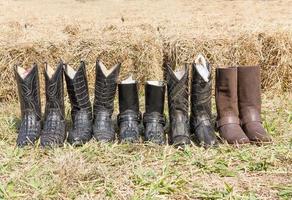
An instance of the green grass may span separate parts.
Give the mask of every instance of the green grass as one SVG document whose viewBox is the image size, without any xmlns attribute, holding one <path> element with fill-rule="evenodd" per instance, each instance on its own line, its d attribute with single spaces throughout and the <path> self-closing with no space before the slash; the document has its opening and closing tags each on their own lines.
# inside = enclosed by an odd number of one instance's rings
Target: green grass
<svg viewBox="0 0 292 200">
<path fill-rule="evenodd" d="M 217 148 L 207 150 L 194 146 L 189 147 L 182 151 L 169 146 L 159 146 L 151 144 L 104 144 L 93 141 L 79 148 L 73 148 L 67 144 L 63 147 L 50 150 L 37 147 L 29 147 L 21 149 L 15 147 L 16 132 L 19 121 L 19 108 L 17 103 L 0 104 L 0 125 L 1 129 L 0 136 L 0 199 L 147 199 L 292 199 L 292 115 L 291 94 L 286 94 L 279 96 L 264 93 L 262 116 L 264 120 L 264 125 L 273 138 L 274 144 L 259 147 L 254 145 L 247 145 L 237 148 L 224 144 Z"/>
</svg>

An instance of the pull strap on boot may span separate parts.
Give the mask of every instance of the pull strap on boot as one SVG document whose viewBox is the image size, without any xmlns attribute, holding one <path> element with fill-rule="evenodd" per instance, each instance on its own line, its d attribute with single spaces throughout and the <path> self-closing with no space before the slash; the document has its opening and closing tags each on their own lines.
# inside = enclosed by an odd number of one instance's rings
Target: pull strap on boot
<svg viewBox="0 0 292 200">
<path fill-rule="evenodd" d="M 102 62 L 97 60 L 96 65 L 96 71 L 95 92 L 95 96 L 93 110 L 94 114 L 93 131 L 94 136 L 97 141 L 110 142 L 115 141 L 115 132 L 114 127 L 112 121 L 112 115 L 114 108 L 114 100 L 116 92 L 117 82 L 119 74 L 121 64 L 120 63 L 116 65 L 112 68 L 108 70 L 102 63 Z"/>
<path fill-rule="evenodd" d="M 124 81 L 122 81 L 119 85 L 118 83 L 119 97 L 119 114 L 117 118 L 119 129 L 119 141 L 122 142 L 129 142 L 134 143 L 139 142 L 140 138 L 140 130 L 139 126 L 141 121 L 141 114 L 139 111 L 138 87 L 138 85 L 136 81 L 129 79 Z"/>
<path fill-rule="evenodd" d="M 30 144 L 34 144 L 36 140 L 40 137 L 41 127 L 41 109 L 40 92 L 38 71 L 38 67 L 35 63 L 31 69 L 26 70 L 16 65 L 14 69 L 16 81 L 17 82 L 20 105 L 21 109 L 21 123 L 18 134 L 17 140 L 16 142 L 18 146 L 22 147 Z"/>
<path fill-rule="evenodd" d="M 170 65 L 171 64 L 167 63 L 165 64 L 167 81 L 168 102 L 170 122 L 169 139 L 169 143 L 177 147 L 182 147 L 186 145 L 190 144 L 189 123 L 188 118 L 188 103 L 189 105 L 188 96 L 188 68 L 186 64 L 183 70 L 175 72 L 172 70 Z"/>
<path fill-rule="evenodd" d="M 92 109 L 89 97 L 88 89 L 88 85 L 85 66 L 85 63 L 82 61 L 77 71 L 67 65 L 64 66 L 64 70 L 65 78 L 67 86 L 67 90 L 71 105 L 71 111 L 72 127 L 69 131 L 68 137 L 67 139 L 70 144 L 77 146 L 84 144 L 90 140 L 92 136 Z"/>
<path fill-rule="evenodd" d="M 146 111 L 143 115 L 143 122 L 145 129 L 144 136 L 144 140 L 159 144 L 165 144 L 165 140 L 164 127 L 166 122 L 164 114 L 165 87 L 164 83 L 161 81 L 147 81 L 145 85 L 145 97 Z"/>
<path fill-rule="evenodd" d="M 55 71 L 46 64 L 44 76 L 45 76 L 46 96 L 45 118 L 44 125 L 41 137 L 41 145 L 44 146 L 54 147 L 55 146 L 63 146 L 66 136 L 66 129 L 64 115 L 64 96 L 63 73 L 63 64 L 61 61 L 60 63 Z"/>
</svg>

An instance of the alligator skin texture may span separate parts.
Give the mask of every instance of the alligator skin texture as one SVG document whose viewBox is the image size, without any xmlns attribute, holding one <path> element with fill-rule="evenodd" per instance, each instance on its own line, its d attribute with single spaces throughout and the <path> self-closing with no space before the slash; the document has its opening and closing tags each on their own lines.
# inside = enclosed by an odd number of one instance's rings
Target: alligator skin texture
<svg viewBox="0 0 292 200">
<path fill-rule="evenodd" d="M 46 71 L 44 74 L 45 75 L 46 95 L 46 102 L 44 122 L 44 126 L 42 132 L 40 140 L 42 146 L 47 147 L 57 147 L 63 145 L 66 138 L 66 128 L 64 116 L 64 97 L 63 74 L 63 63 L 60 63 L 51 78 L 49 76 Z"/>
<path fill-rule="evenodd" d="M 19 98 L 21 110 L 21 122 L 16 143 L 18 146 L 22 147 L 30 144 L 34 144 L 36 140 L 40 137 L 41 129 L 41 111 L 40 92 L 39 83 L 38 68 L 35 63 L 32 68 L 29 72 L 25 78 L 22 78 L 17 71 L 17 65 L 15 68 L 15 76 L 18 88 Z"/>
<path fill-rule="evenodd" d="M 117 119 L 118 121 L 118 125 L 120 130 L 119 139 L 120 142 L 129 143 L 138 143 L 140 140 L 140 136 L 139 132 L 140 132 L 139 128 L 141 121 L 141 114 L 139 111 L 138 113 L 132 110 L 127 110 L 124 112 L 119 114 Z"/>
<path fill-rule="evenodd" d="M 206 147 L 215 145 L 218 143 L 217 140 L 211 120 L 211 90 L 212 86 L 211 79 L 211 75 L 209 76 L 209 80 L 207 83 L 196 70 L 195 63 L 192 66 L 192 75 L 191 98 L 191 109 L 190 124 L 191 136 L 192 140 L 196 142 L 198 145 Z M 208 63 L 207 66 L 210 73 L 211 69 Z"/>
<path fill-rule="evenodd" d="M 189 105 L 188 98 L 188 68 L 189 67 L 185 66 L 185 71 L 183 76 L 179 80 L 171 68 L 170 64 L 165 64 L 166 67 L 167 79 L 168 105 L 169 109 L 170 122 L 169 139 L 169 143 L 177 147 L 182 147 L 186 145 L 190 144 L 189 123 L 188 120 L 188 103 Z"/>
<path fill-rule="evenodd" d="M 67 74 L 65 69 L 65 78 L 67 86 L 67 89 L 71 105 L 71 110 L 72 126 L 69 132 L 67 140 L 70 144 L 77 146 L 84 144 L 89 141 L 92 137 L 92 109 L 89 97 L 88 84 L 86 74 L 85 63 L 81 62 L 79 69 L 76 72 L 74 77 L 72 78 Z"/>
<path fill-rule="evenodd" d="M 114 108 L 114 100 L 116 92 L 117 85 L 117 81 L 119 74 L 121 64 L 117 64 L 111 73 L 106 76 L 101 68 L 101 64 L 98 60 L 96 63 L 96 71 L 95 92 L 95 96 L 93 110 L 94 119 L 93 126 L 93 133 L 94 137 L 97 141 L 110 142 L 115 141 L 115 132 L 114 127 L 112 121 L 112 115 Z"/>
<path fill-rule="evenodd" d="M 166 124 L 165 116 L 157 112 L 153 112 L 151 113 L 144 113 L 143 118 L 143 123 L 145 128 L 144 137 L 144 141 L 150 141 L 154 143 L 162 145 L 163 144 L 165 144 L 165 140 L 166 140 L 164 132 L 165 122 Z"/>
</svg>

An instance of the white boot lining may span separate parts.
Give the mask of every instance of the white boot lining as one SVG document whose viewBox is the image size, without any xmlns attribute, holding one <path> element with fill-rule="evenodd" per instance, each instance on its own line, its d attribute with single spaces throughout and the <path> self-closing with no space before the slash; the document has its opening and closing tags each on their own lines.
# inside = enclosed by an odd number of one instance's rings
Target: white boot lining
<svg viewBox="0 0 292 200">
<path fill-rule="evenodd" d="M 107 69 L 105 65 L 100 61 L 98 61 L 98 62 L 103 73 L 106 77 L 112 73 L 118 66 L 120 64 L 117 64 L 110 69 Z"/>
<path fill-rule="evenodd" d="M 45 69 L 45 70 L 49 78 L 53 78 L 52 77 L 54 73 L 53 67 L 52 69 L 47 63 Z"/>
<path fill-rule="evenodd" d="M 176 76 L 178 80 L 182 80 L 181 79 L 184 75 L 186 71 L 184 67 L 183 69 L 174 71 L 174 75 Z"/>
<path fill-rule="evenodd" d="M 134 80 L 132 75 L 131 74 L 128 78 L 121 81 L 121 84 L 132 84 L 137 82 Z"/>
<path fill-rule="evenodd" d="M 65 73 L 71 78 L 69 79 L 73 79 L 75 77 L 76 73 L 76 72 L 71 66 L 67 65 L 65 68 Z"/>
<path fill-rule="evenodd" d="M 164 82 L 163 84 L 163 81 L 151 80 L 146 82 L 150 85 L 157 86 L 163 86 Z"/>
<path fill-rule="evenodd" d="M 208 68 L 207 66 L 207 62 L 203 55 L 199 54 L 196 59 L 195 62 L 195 66 L 197 71 L 206 83 L 207 82 L 209 81 L 210 73 L 211 73 Z"/>
<path fill-rule="evenodd" d="M 28 69 L 27 70 L 22 67 L 18 66 L 17 67 L 17 72 L 23 80 L 27 75 L 28 75 L 32 68 Z"/>
</svg>

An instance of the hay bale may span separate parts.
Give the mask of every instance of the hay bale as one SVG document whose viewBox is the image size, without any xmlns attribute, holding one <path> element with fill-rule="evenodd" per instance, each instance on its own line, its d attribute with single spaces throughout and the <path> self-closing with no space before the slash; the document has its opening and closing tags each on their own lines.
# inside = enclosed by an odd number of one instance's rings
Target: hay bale
<svg viewBox="0 0 292 200">
<path fill-rule="evenodd" d="M 239 37 L 231 37 L 210 39 L 206 38 L 185 38 L 165 39 L 166 43 L 164 45 L 164 53 L 165 59 L 169 60 L 174 66 L 179 66 L 185 63 L 191 64 L 199 53 L 202 53 L 209 61 L 213 66 L 213 74 L 216 67 L 222 67 L 246 65 L 258 65 L 261 67 L 262 77 L 262 89 L 280 89 L 283 91 L 291 91 L 292 85 L 292 33 L 286 32 L 273 32 L 271 33 L 242 33 L 237 36 Z"/>
<path fill-rule="evenodd" d="M 68 34 L 68 38 L 61 42 L 36 41 L 34 43 L 0 46 L 0 66 L 1 74 L 0 79 L 2 86 L 0 89 L 0 101 L 15 100 L 17 95 L 13 71 L 13 67 L 16 63 L 28 68 L 34 61 L 41 66 L 41 72 L 43 67 L 42 63 L 46 61 L 51 65 L 54 65 L 61 59 L 75 68 L 78 66 L 81 59 L 86 61 L 89 83 L 89 87 L 92 94 L 94 88 L 95 76 L 95 64 L 96 58 L 101 59 L 107 66 L 111 66 L 118 62 L 122 62 L 121 78 L 126 78 L 131 72 L 138 81 L 139 79 L 142 87 L 145 80 L 154 79 L 163 79 L 162 63 L 163 57 L 169 60 L 176 66 L 186 63 L 192 63 L 199 52 L 206 56 L 214 67 L 241 65 L 260 65 L 262 70 L 262 89 L 280 89 L 283 91 L 291 91 L 292 85 L 292 33 L 281 31 L 277 32 L 255 33 L 249 33 L 243 32 L 237 36 L 228 36 L 224 35 L 220 38 L 197 37 L 195 38 L 179 35 L 175 37 L 168 37 L 162 34 L 155 28 L 148 24 L 131 27 L 123 26 L 118 27 L 113 25 L 107 26 L 97 32 L 84 31 L 80 31 L 78 27 L 69 26 L 63 30 Z M 42 74 L 41 76 L 42 94 L 44 85 Z"/>
</svg>

